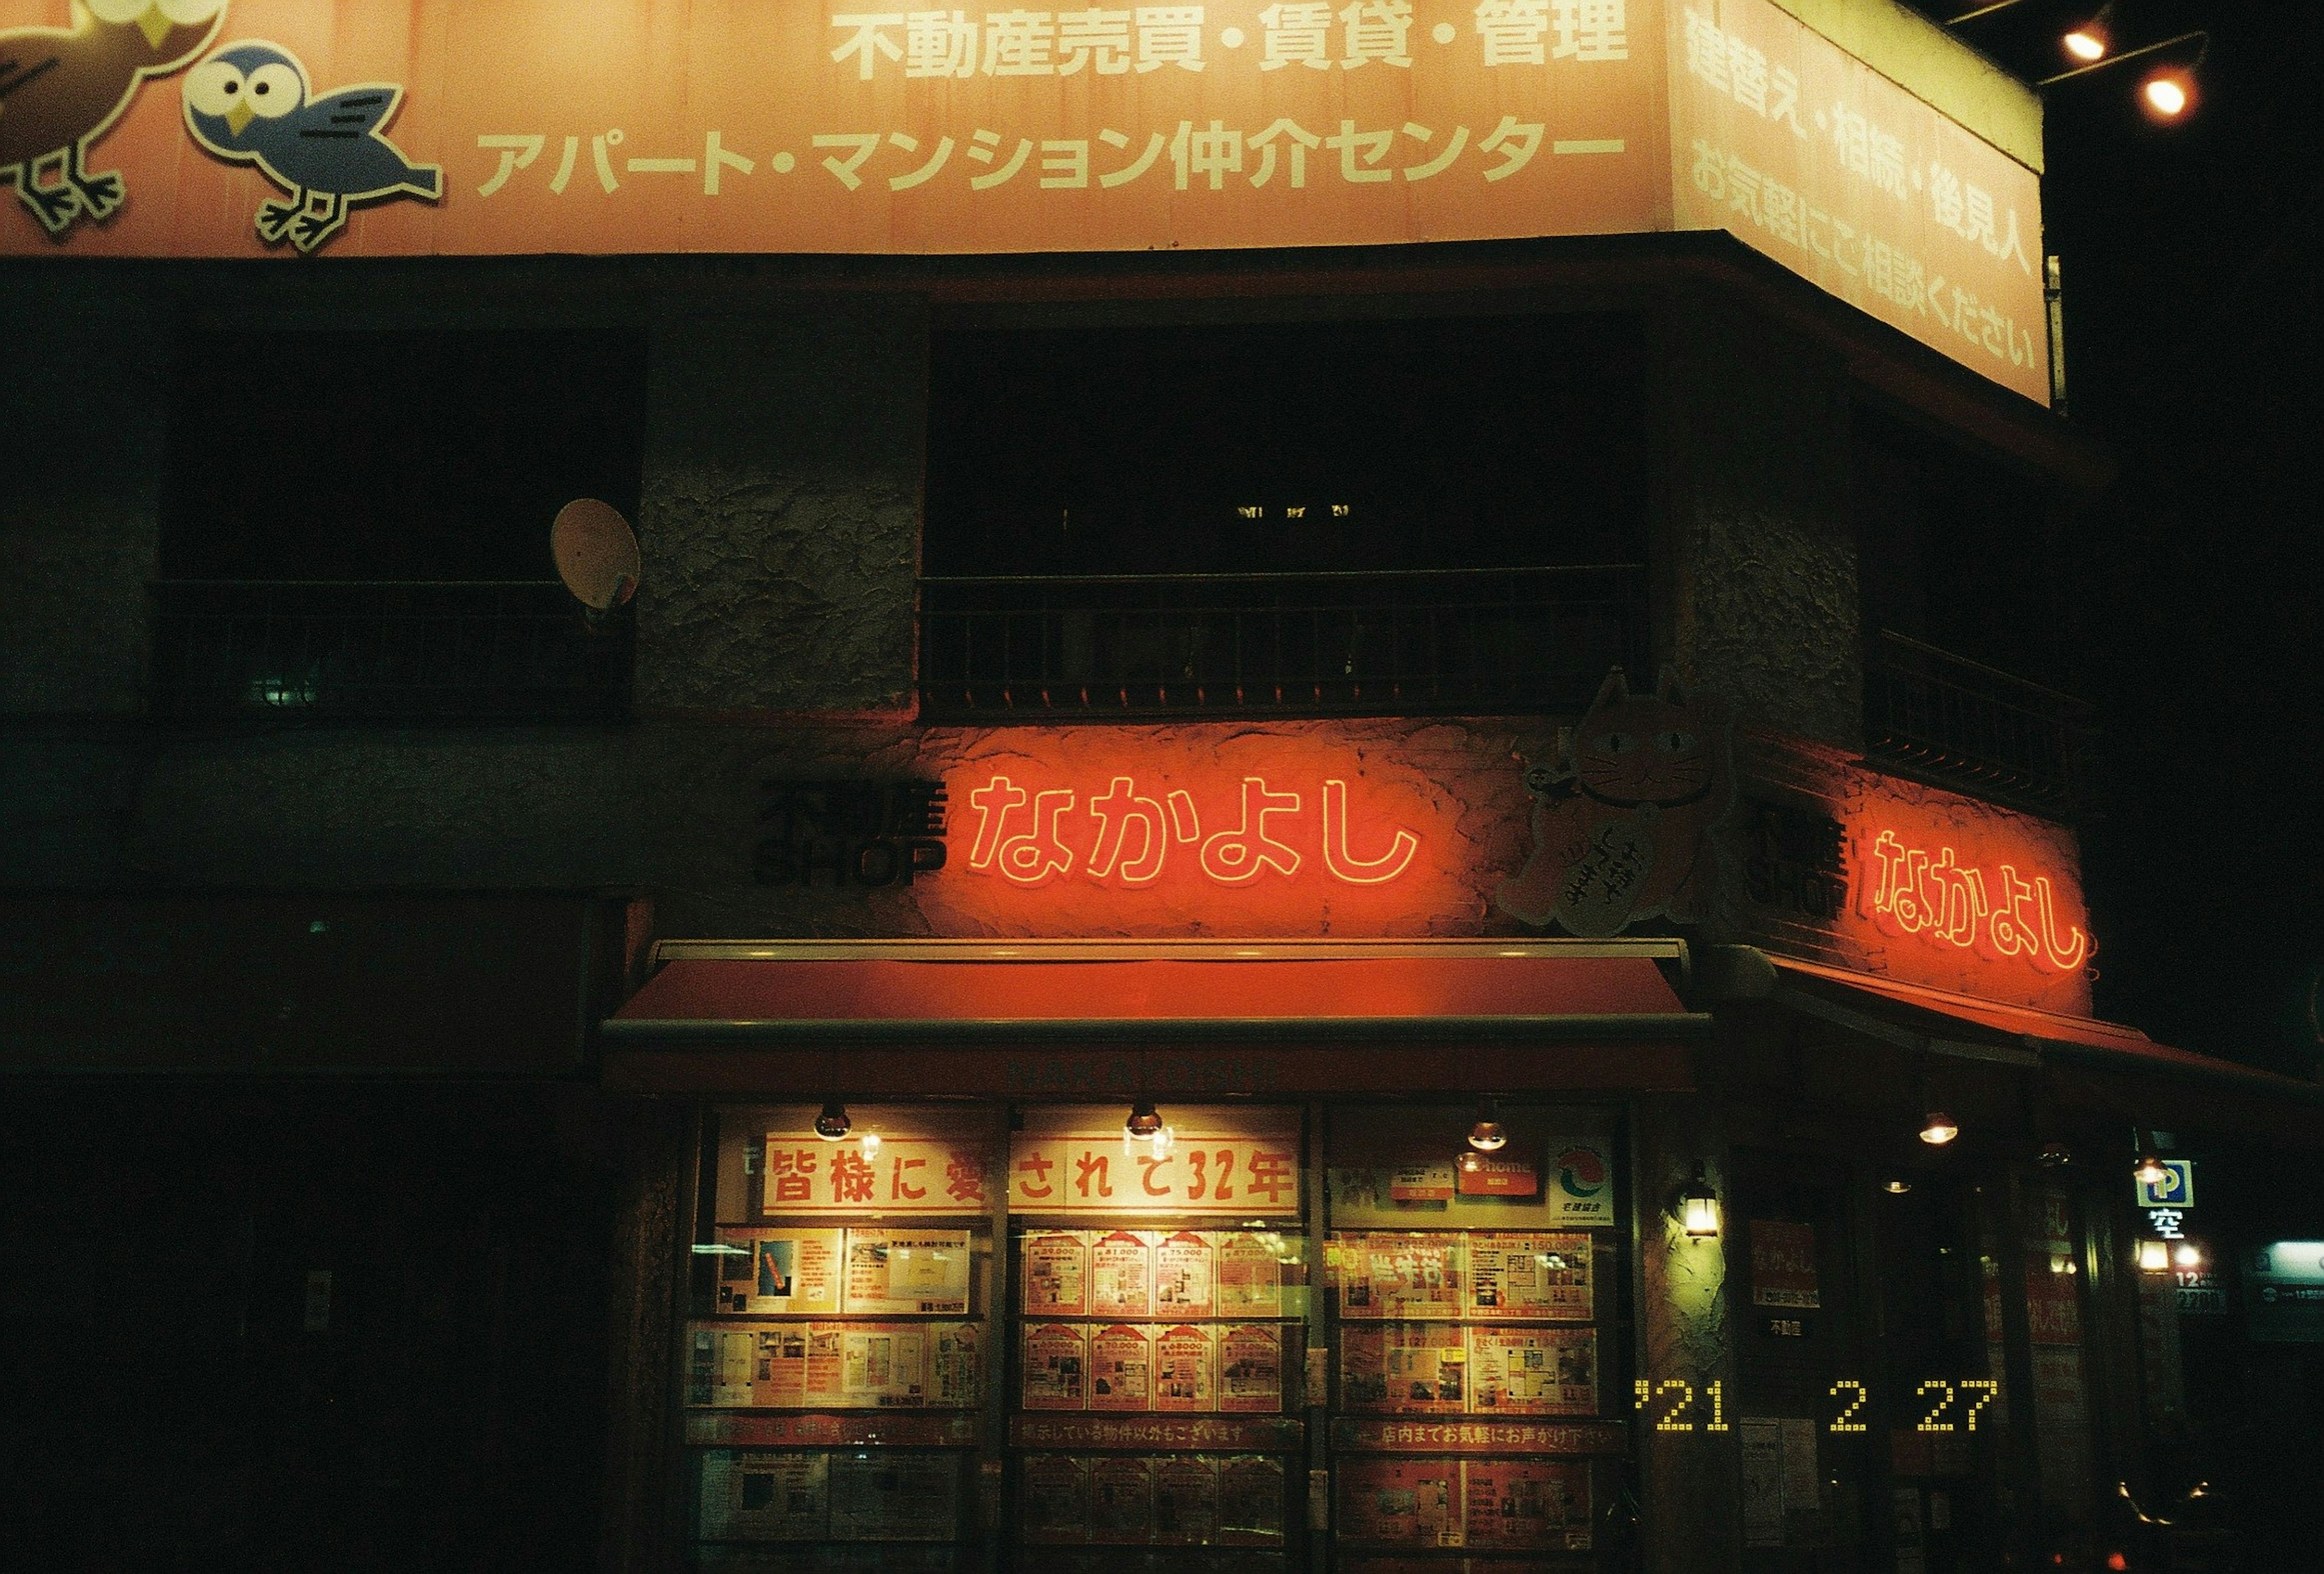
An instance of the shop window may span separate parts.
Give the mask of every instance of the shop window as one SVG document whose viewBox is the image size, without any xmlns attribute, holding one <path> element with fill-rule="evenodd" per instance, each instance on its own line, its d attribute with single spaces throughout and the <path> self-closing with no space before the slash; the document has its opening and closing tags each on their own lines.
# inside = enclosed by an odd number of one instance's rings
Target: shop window
<svg viewBox="0 0 2324 1574">
<path fill-rule="evenodd" d="M 1630 1400 L 1616 1341 L 1620 1290 L 1609 1113 L 1505 1109 L 1510 1146 L 1464 1188 L 1454 1155 L 1469 1110 L 1171 1106 L 1166 1145 L 1125 1138 L 1122 1107 L 852 1107 L 844 1137 L 818 1140 L 813 1107 L 726 1108 L 706 1152 L 681 1381 L 695 1563 L 950 1569 L 982 1566 L 988 1535 L 1012 1569 L 1178 1569 L 1288 1573 L 1334 1544 L 1340 1566 L 1461 1569 L 1480 1554 L 1582 1569 L 1599 1566 L 1600 1511 L 1625 1491 Z"/>
<path fill-rule="evenodd" d="M 932 363 L 922 603 L 922 699 L 936 713 L 1403 713 L 1560 708 L 1583 704 L 1609 665 L 1641 660 L 1647 474 L 1642 335 L 1628 317 L 1567 316 L 938 334 Z"/>
<path fill-rule="evenodd" d="M 641 484 L 646 354 L 636 335 L 524 332 L 258 332 L 192 334 L 180 344 L 156 600 L 155 706 L 168 714 L 289 721 L 596 719 L 625 710 L 632 658 L 626 617 L 590 623 L 554 575 L 548 535 L 558 509 L 576 497 L 599 497 L 635 520 Z"/>
</svg>

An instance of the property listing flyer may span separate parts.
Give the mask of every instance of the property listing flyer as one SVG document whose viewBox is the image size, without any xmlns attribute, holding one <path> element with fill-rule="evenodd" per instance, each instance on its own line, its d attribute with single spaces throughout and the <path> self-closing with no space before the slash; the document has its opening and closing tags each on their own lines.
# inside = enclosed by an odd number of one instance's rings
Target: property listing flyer
<svg viewBox="0 0 2324 1574">
<path fill-rule="evenodd" d="M 1142 1319 L 1151 1315 L 1153 1253 L 1151 1241 L 1142 1232 L 1115 1231 L 1097 1237 L 1091 1248 L 1091 1288 L 1088 1314 L 1105 1318 Z"/>
<path fill-rule="evenodd" d="M 972 1259 L 967 1231 L 907 1231 L 855 1229 L 847 1231 L 844 1288 L 845 1311 L 875 1316 L 905 1313 L 964 1314 L 968 1309 Z"/>
<path fill-rule="evenodd" d="M 1092 1331 L 1089 1339 L 1089 1409 L 1144 1412 L 1152 1408 L 1152 1340 L 1146 1328 L 1118 1323 Z"/>
<path fill-rule="evenodd" d="M 1450 1459 L 1353 1459 L 1342 1461 L 1338 1468 L 1339 1494 L 1338 1533 L 1346 1540 L 1434 1547 L 1461 1546 L 1464 1524 L 1460 1506 L 1460 1463 Z"/>
<path fill-rule="evenodd" d="M 1466 1316 L 1480 1321 L 1591 1321 L 1594 1315 L 1591 1237 L 1578 1233 L 1479 1233 L 1468 1237 Z"/>
<path fill-rule="evenodd" d="M 1142 1455 L 1102 1455 L 1093 1459 L 1090 1468 L 1089 1520 L 1092 1540 L 1106 1543 L 1144 1543 L 1153 1536 L 1153 1460 Z"/>
<path fill-rule="evenodd" d="M 1162 1329 L 1154 1341 L 1154 1409 L 1167 1413 L 1202 1413 L 1214 1411 L 1213 1363 L 1213 1330 L 1202 1325 L 1185 1324 Z"/>
<path fill-rule="evenodd" d="M 1213 1249 L 1210 1237 L 1197 1232 L 1183 1231 L 1164 1235 L 1154 1246 L 1154 1315 L 1166 1318 L 1194 1318 L 1210 1316 L 1213 1306 Z"/>
<path fill-rule="evenodd" d="M 1582 1551 L 1591 1548 L 1591 1510 L 1589 1466 L 1586 1461 L 1471 1459 L 1462 1463 L 1465 1543 L 1472 1548 L 1521 1551 Z"/>
<path fill-rule="evenodd" d="M 1087 1312 L 1088 1236 L 1081 1231 L 1044 1231 L 1023 1238 L 1021 1310 L 1029 1317 L 1080 1316 Z"/>
<path fill-rule="evenodd" d="M 1283 1407 L 1282 1338 L 1276 1325 L 1253 1323 L 1227 1326 L 1219 1331 L 1217 1345 L 1218 1408 L 1226 1413 L 1279 1413 Z"/>
<path fill-rule="evenodd" d="M 1204 1544 L 1215 1539 L 1219 1526 L 1219 1467 L 1215 1458 L 1177 1455 L 1159 1458 L 1155 1463 L 1153 1484 L 1154 1541 L 1167 1544 Z"/>
<path fill-rule="evenodd" d="M 1081 1410 L 1085 1408 L 1087 1343 L 1084 1328 L 1071 1323 L 1050 1323 L 1027 1329 L 1021 1338 L 1022 1359 L 1021 1406 L 1027 1410 Z"/>
<path fill-rule="evenodd" d="M 841 1231 L 837 1229 L 722 1229 L 716 1232 L 721 1258 L 716 1302 L 719 1312 L 752 1314 L 835 1314 L 841 1309 Z"/>
<path fill-rule="evenodd" d="M 1332 1242 L 1326 1256 L 1339 1292 L 1340 1316 L 1347 1320 L 1458 1319 L 1462 1308 L 1462 1237 L 1453 1234 L 1361 1232 L 1339 1235 Z"/>
<path fill-rule="evenodd" d="M 1469 1329 L 1471 1411 L 1480 1413 L 1541 1414 L 1594 1414 L 1597 1408 L 1596 1337 L 1594 1329 L 1480 1327 Z"/>
<path fill-rule="evenodd" d="M 707 1541 L 779 1541 L 822 1539 L 828 1530 L 828 1460 L 822 1453 L 742 1452 L 714 1449 L 702 1454 L 698 1535 Z"/>
<path fill-rule="evenodd" d="M 1236 1456 L 1222 1459 L 1219 1468 L 1219 1541 L 1225 1544 L 1280 1545 L 1285 1536 L 1285 1471 L 1281 1460 L 1268 1456 Z"/>
<path fill-rule="evenodd" d="M 829 1470 L 831 1535 L 841 1540 L 951 1541 L 958 1534 L 962 1462 L 956 1454 L 881 1450 L 862 1454 L 840 1453 L 833 1457 Z"/>
<path fill-rule="evenodd" d="M 1218 1314 L 1224 1317 L 1273 1318 L 1284 1315 L 1284 1267 L 1279 1259 L 1285 1253 L 1282 1238 L 1246 1233 L 1224 1235 L 1217 1240 L 1215 1258 L 1215 1302 Z"/>
<path fill-rule="evenodd" d="M 1027 1542 L 1043 1544 L 1069 1544 L 1085 1542 L 1089 1533 L 1089 1468 L 1087 1459 L 1064 1454 L 1037 1454 L 1025 1457 L 1019 1468 L 1019 1513 L 1020 1536 Z"/>
<path fill-rule="evenodd" d="M 1341 1404 L 1347 1410 L 1416 1415 L 1461 1413 L 1468 1407 L 1467 1347 L 1461 1327 L 1426 1324 L 1389 1324 L 1378 1326 L 1343 1326 L 1340 1330 Z"/>
</svg>

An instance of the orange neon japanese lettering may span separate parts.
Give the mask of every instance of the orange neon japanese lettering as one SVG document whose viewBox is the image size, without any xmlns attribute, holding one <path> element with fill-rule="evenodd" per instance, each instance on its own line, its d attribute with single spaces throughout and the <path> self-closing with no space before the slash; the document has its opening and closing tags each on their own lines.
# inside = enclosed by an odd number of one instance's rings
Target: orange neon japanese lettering
<svg viewBox="0 0 2324 1574">
<path fill-rule="evenodd" d="M 1167 841 L 1161 805 L 1154 797 L 1136 796 L 1133 778 L 1116 775 L 1103 796 L 1091 799 L 1088 811 L 1099 821 L 1098 833 L 1086 865 L 1090 876 L 1101 879 L 1117 877 L 1123 885 L 1140 886 L 1153 882 L 1162 872 Z M 1138 833 L 1135 853 L 1125 857 L 1133 827 Z"/>
<path fill-rule="evenodd" d="M 1380 884 L 1393 879 L 1407 867 L 1419 849 L 1418 838 L 1403 828 L 1395 829 L 1387 852 L 1368 861 L 1356 858 L 1348 848 L 1347 782 L 1337 778 L 1327 778 L 1323 787 L 1323 857 L 1327 870 L 1340 879 L 1353 884 Z"/>
<path fill-rule="evenodd" d="M 1303 861 L 1296 851 L 1269 834 L 1267 823 L 1274 817 L 1298 813 L 1303 800 L 1298 793 L 1270 792 L 1263 777 L 1247 777 L 1242 781 L 1240 822 L 1234 829 L 1219 831 L 1202 842 L 1201 865 L 1213 879 L 1228 885 L 1246 884 L 1257 879 L 1264 869 L 1272 868 L 1286 878 L 1296 876 Z"/>
</svg>

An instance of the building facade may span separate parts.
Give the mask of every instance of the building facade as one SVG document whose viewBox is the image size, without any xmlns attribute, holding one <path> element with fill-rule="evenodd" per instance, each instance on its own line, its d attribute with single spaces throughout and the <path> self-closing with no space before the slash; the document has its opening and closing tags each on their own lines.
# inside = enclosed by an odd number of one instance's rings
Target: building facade
<svg viewBox="0 0 2324 1574">
<path fill-rule="evenodd" d="M 2106 464 L 2053 413 L 2033 98 L 1899 8 L 1759 5 L 1241 6 L 708 17 L 646 1 L 511 11 L 497 32 L 449 8 L 240 1 L 154 11 L 123 107 L 20 158 L 0 288 L 16 350 L 0 421 L 20 459 L 0 501 L 23 593 L 6 635 L 12 1070 L 27 1342 L 54 1369 L 121 1318 L 123 1356 L 26 1394 L 99 1477 L 20 1441 L 51 1504 L 6 1533 L 50 1561 L 127 1562 L 193 1542 L 269 1557 L 512 1555 L 625 1568 L 1966 1569 L 2150 1551 L 2124 1501 L 2167 1492 L 2209 1315 L 2237 1290 L 2184 1169 L 2130 1189 L 2142 1146 L 2255 1171 L 2315 1139 L 2314 1090 L 2162 1047 L 2093 1015 L 2098 938 L 2078 879 L 2076 709 L 2058 684 L 2058 546 Z M 634 521 L 638 565 L 589 608 L 549 524 L 576 497 Z M 633 97 L 571 49 L 589 37 L 650 63 Z M 69 67 L 113 20 L 14 33 Z M 129 1333 L 173 1301 L 191 1330 L 169 1357 Z"/>
</svg>

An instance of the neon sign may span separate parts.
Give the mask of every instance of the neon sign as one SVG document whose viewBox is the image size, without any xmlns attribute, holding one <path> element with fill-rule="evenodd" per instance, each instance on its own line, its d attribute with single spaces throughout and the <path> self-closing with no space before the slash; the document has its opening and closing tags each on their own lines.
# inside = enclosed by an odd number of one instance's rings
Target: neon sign
<svg viewBox="0 0 2324 1574">
<path fill-rule="evenodd" d="M 1314 854 L 1328 879 L 1352 886 L 1379 886 L 1395 880 L 1411 867 L 1421 848 L 1421 837 L 1401 824 L 1369 824 L 1361 833 L 1351 829 L 1350 784 L 1342 777 L 1290 785 L 1260 774 L 1244 775 L 1228 805 L 1213 800 L 1207 834 L 1202 805 L 1184 787 L 1142 793 L 1135 775 L 1112 774 L 1102 794 L 1084 786 L 1029 787 L 997 770 L 964 795 L 975 824 L 966 868 L 1029 888 L 1069 878 L 1130 888 L 1153 885 L 1174 861 L 1189 863 L 1217 886 L 1241 887 L 1268 879 L 1296 879 Z"/>
<path fill-rule="evenodd" d="M 1873 867 L 1864 889 L 1865 912 L 1885 934 L 1978 953 L 1994 961 L 2017 960 L 2048 971 L 2070 972 L 2080 969 L 2091 953 L 2088 934 L 2066 916 L 2050 876 L 2037 874 L 2027 879 L 2009 862 L 1997 863 L 1991 880 L 1985 869 L 1961 863 L 1953 846 L 1941 844 L 1933 851 L 1904 843 L 1891 829 L 1882 828 L 1868 846 Z"/>
</svg>

